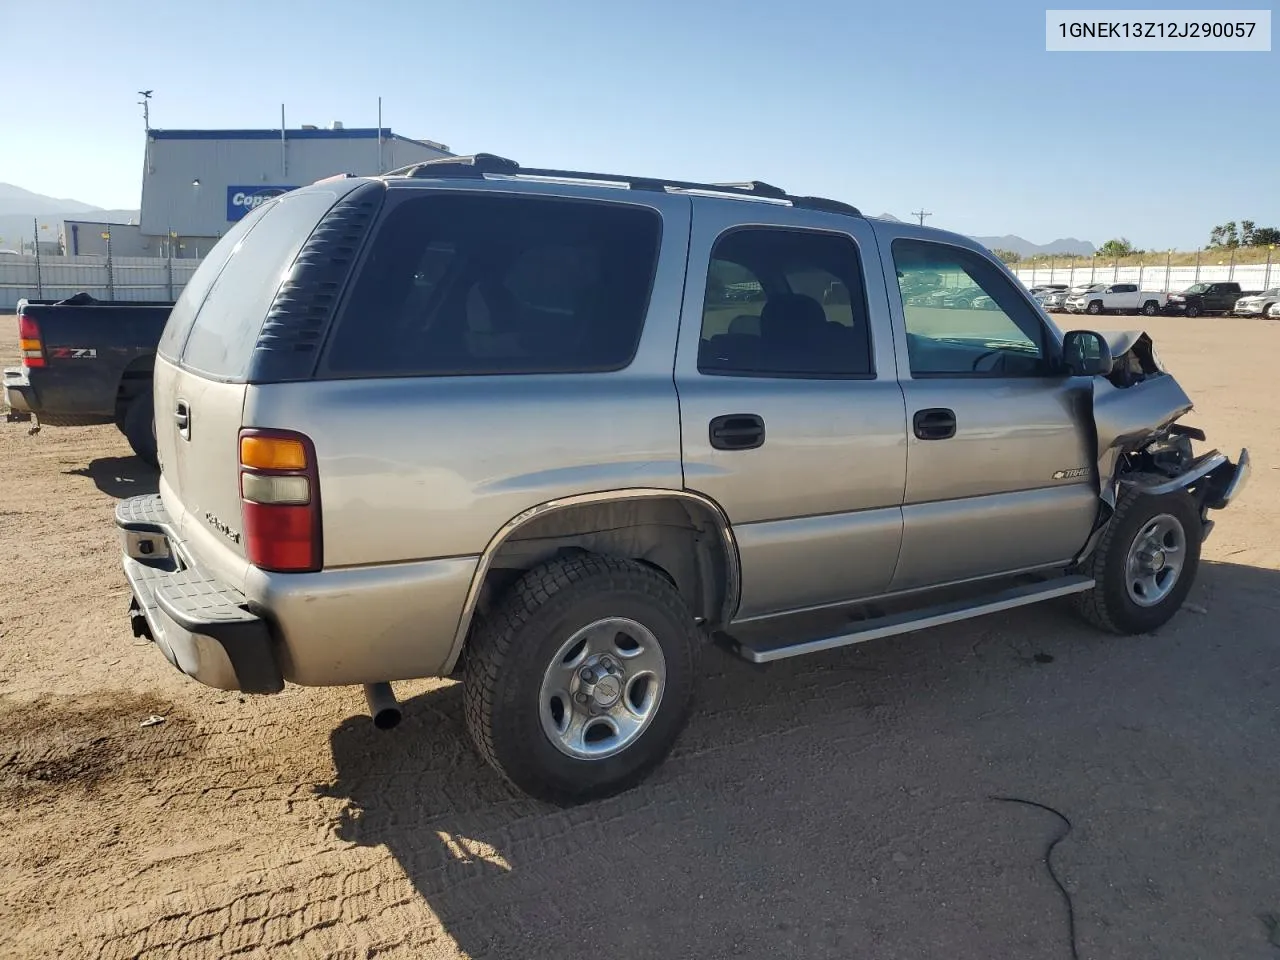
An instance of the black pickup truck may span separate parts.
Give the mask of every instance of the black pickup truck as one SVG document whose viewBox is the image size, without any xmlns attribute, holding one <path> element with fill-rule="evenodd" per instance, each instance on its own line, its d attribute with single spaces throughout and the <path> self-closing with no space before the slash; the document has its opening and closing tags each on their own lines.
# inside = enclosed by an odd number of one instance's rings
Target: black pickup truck
<svg viewBox="0 0 1280 960">
<path fill-rule="evenodd" d="M 4 391 L 9 421 L 34 421 L 33 433 L 43 425 L 68 426 L 115 423 L 140 458 L 154 466 L 156 462 L 152 390 L 155 351 L 173 303 L 165 301 L 105 302 L 82 293 L 63 301 L 21 299 L 17 306 L 22 367 L 4 369 Z"/>
<path fill-rule="evenodd" d="M 1194 284 L 1178 294 L 1170 294 L 1162 312 L 1169 314 L 1181 314 L 1191 318 L 1206 314 L 1231 312 L 1234 308 L 1236 301 L 1242 297 L 1252 295 L 1247 291 L 1242 291 L 1239 282 L 1203 282 Z"/>
</svg>

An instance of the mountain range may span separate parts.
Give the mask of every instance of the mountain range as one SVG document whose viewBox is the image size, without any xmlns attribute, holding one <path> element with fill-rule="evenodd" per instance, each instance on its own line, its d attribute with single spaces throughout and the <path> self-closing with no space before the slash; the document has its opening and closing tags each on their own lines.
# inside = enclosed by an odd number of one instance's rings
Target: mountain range
<svg viewBox="0 0 1280 960">
<path fill-rule="evenodd" d="M 972 236 L 971 238 L 991 250 L 1008 250 L 1026 258 L 1040 254 L 1072 254 L 1089 256 L 1095 252 L 1096 248 L 1091 242 L 1068 237 L 1056 239 L 1046 244 L 1037 244 L 1015 235 L 1002 236 Z M 887 213 L 882 213 L 878 218 L 898 222 L 904 222 L 899 218 Z"/>
<path fill-rule="evenodd" d="M 43 240 L 57 240 L 63 219 L 90 219 L 101 222 L 122 223 L 137 222 L 140 216 L 139 210 L 110 210 L 72 199 L 57 198 L 35 193 L 7 183 L 0 183 L 0 249 L 19 249 L 21 244 L 31 241 L 33 220 L 39 223 Z M 995 237 L 971 237 L 990 249 L 1008 250 L 1027 258 L 1036 254 L 1067 253 L 1090 255 L 1096 250 L 1092 243 L 1074 238 L 1060 238 L 1045 244 L 1036 244 L 1014 234 Z M 892 214 L 882 213 L 880 219 L 903 222 Z"/>
<path fill-rule="evenodd" d="M 38 222 L 42 241 L 55 241 L 59 237 L 61 222 L 66 219 L 86 219 L 102 222 L 119 223 L 138 222 L 139 210 L 110 210 L 72 199 L 57 198 L 35 193 L 7 183 L 0 183 L 0 249 L 19 250 L 22 243 L 31 243 L 34 221 Z"/>
</svg>

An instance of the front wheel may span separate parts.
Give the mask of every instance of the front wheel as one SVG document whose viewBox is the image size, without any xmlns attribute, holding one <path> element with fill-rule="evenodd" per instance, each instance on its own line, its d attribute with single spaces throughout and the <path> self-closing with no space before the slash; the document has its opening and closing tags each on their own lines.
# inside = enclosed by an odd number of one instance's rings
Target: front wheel
<svg viewBox="0 0 1280 960">
<path fill-rule="evenodd" d="M 1087 312 L 1091 315 L 1100 315 L 1103 311 L 1103 306 L 1101 302 L 1097 301 L 1093 301 L 1088 305 Z"/>
<path fill-rule="evenodd" d="M 471 736 L 483 757 L 516 787 L 537 798 L 560 804 L 569 804 L 613 794 L 640 782 L 665 758 L 684 725 L 691 704 L 698 639 L 694 619 L 675 587 L 659 571 L 638 562 L 582 553 L 550 561 L 526 573 L 479 626 L 469 651 L 464 681 L 465 714 Z"/>
<path fill-rule="evenodd" d="M 1152 631 L 1164 625 L 1180 608 L 1194 582 L 1200 557 L 1202 526 L 1194 500 L 1184 490 L 1156 496 L 1129 489 L 1121 495 L 1107 530 L 1083 569 L 1095 580 L 1094 588 L 1075 597 L 1076 609 L 1085 619 L 1097 627 L 1117 634 L 1138 634 Z"/>
<path fill-rule="evenodd" d="M 1197 318 L 1201 313 L 1200 308 L 1194 306 L 1188 305 L 1185 310 L 1185 314 L 1187 318 Z"/>
</svg>

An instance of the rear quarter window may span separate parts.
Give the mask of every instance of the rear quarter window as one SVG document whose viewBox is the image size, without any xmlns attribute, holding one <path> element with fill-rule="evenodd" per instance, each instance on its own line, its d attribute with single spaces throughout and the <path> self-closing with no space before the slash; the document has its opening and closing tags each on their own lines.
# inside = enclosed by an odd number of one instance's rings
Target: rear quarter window
<svg viewBox="0 0 1280 960">
<path fill-rule="evenodd" d="M 183 367 L 217 380 L 237 380 L 243 378 L 267 314 L 302 245 L 338 197 L 332 190 L 315 190 L 286 195 L 272 203 L 229 250 L 225 262 L 210 285 L 191 327 L 181 358 Z"/>
<path fill-rule="evenodd" d="M 404 199 L 386 212 L 344 304 L 321 361 L 321 377 L 382 377 L 595 372 L 621 369 L 632 361 L 643 326 L 660 244 L 661 218 L 655 210 L 635 204 L 505 195 L 433 192 Z"/>
<path fill-rule="evenodd" d="M 231 257 L 237 246 L 275 203 L 271 202 L 260 206 L 238 221 L 215 245 L 203 259 L 187 283 L 172 309 L 158 345 L 158 354 L 174 362 L 179 359 L 196 317 L 216 279 Z"/>
</svg>

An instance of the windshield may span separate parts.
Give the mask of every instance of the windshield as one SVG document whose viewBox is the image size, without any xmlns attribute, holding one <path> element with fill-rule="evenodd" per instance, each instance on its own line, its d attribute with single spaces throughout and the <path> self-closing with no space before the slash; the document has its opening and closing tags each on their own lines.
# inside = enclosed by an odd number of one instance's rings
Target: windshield
<svg viewBox="0 0 1280 960">
<path fill-rule="evenodd" d="M 1267 297 L 1280 296 L 1280 287 L 1276 288 L 1272 288 L 1264 291 L 1260 296 Z"/>
<path fill-rule="evenodd" d="M 1205 283 L 1197 283 L 1186 289 L 1183 293 L 1203 293 L 1209 288 L 1209 284 Z"/>
</svg>

